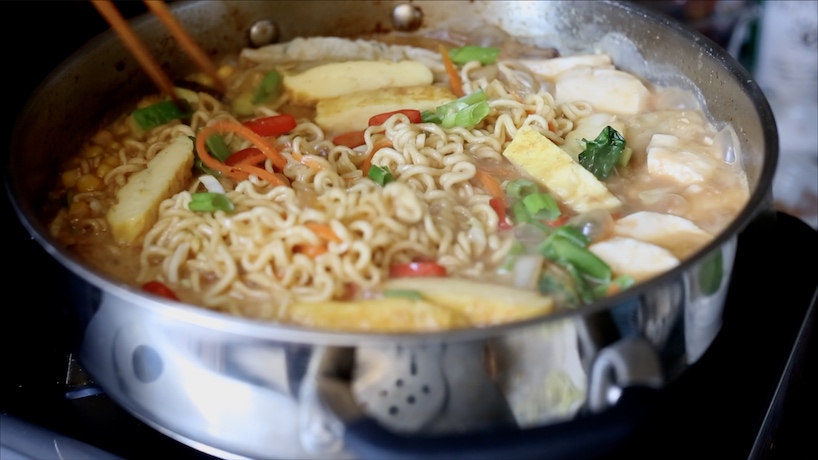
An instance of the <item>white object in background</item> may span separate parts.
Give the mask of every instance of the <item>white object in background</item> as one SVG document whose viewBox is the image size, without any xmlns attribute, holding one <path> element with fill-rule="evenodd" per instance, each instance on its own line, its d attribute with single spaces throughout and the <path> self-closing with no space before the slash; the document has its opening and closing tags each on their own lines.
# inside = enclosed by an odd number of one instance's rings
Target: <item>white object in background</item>
<svg viewBox="0 0 818 460">
<path fill-rule="evenodd" d="M 775 1 L 763 2 L 756 65 L 754 73 L 759 84 L 769 101 L 774 113 L 779 134 L 780 155 L 779 166 L 774 179 L 773 192 L 778 208 L 801 218 L 818 230 L 818 1 Z"/>
</svg>

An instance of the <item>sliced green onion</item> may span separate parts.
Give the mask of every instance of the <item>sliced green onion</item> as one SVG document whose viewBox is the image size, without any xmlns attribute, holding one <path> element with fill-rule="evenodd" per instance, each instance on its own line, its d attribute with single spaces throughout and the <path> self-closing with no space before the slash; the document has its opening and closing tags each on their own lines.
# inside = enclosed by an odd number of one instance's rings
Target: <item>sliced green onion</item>
<svg viewBox="0 0 818 460">
<path fill-rule="evenodd" d="M 205 192 L 191 194 L 191 201 L 189 204 L 189 209 L 193 211 L 202 212 L 212 212 L 219 211 L 232 212 L 234 209 L 234 205 L 227 195 L 219 193 Z"/>
<path fill-rule="evenodd" d="M 483 101 L 470 105 L 455 113 L 454 117 L 446 116 L 440 125 L 444 128 L 461 127 L 469 128 L 478 124 L 481 120 L 487 116 L 490 111 L 490 108 L 487 101 Z"/>
<path fill-rule="evenodd" d="M 412 300 L 422 300 L 422 297 L 419 291 L 414 290 L 392 289 L 388 289 L 383 292 L 385 297 L 394 298 L 406 298 Z"/>
<path fill-rule="evenodd" d="M 211 154 L 214 157 L 220 161 L 223 162 L 232 154 L 225 141 L 223 136 L 219 134 L 213 134 L 208 136 L 205 142 L 207 149 Z"/>
<path fill-rule="evenodd" d="M 136 121 L 139 127 L 146 131 L 174 120 L 179 119 L 184 119 L 190 116 L 192 111 L 188 103 L 184 99 L 180 99 L 178 103 L 174 101 L 170 100 L 163 101 L 141 108 L 135 110 L 131 113 L 131 117 Z"/>
<path fill-rule="evenodd" d="M 551 237 L 552 238 L 562 238 L 570 241 L 571 243 L 583 248 L 587 247 L 590 241 L 587 236 L 583 233 L 581 229 L 572 225 L 564 225 L 555 229 Z"/>
<path fill-rule="evenodd" d="M 574 267 L 582 274 L 590 278 L 599 283 L 606 283 L 610 281 L 611 277 L 611 269 L 604 261 L 588 250 L 574 244 L 569 240 L 562 238 L 552 238 L 543 250 L 542 255 L 550 259 L 561 265 L 565 266 L 570 265 Z"/>
<path fill-rule="evenodd" d="M 368 174 L 369 178 L 378 184 L 384 186 L 390 182 L 394 181 L 394 177 L 388 169 L 377 165 L 371 165 Z"/>
<path fill-rule="evenodd" d="M 437 114 L 428 110 L 422 110 L 421 113 L 421 121 L 424 123 L 434 123 L 439 124 L 443 121 Z"/>
<path fill-rule="evenodd" d="M 452 49 L 448 52 L 453 63 L 458 64 L 464 64 L 473 61 L 479 61 L 482 65 L 492 64 L 495 62 L 499 54 L 499 48 L 491 47 L 483 47 L 471 45 L 467 45 L 462 47 Z"/>
<path fill-rule="evenodd" d="M 518 224 L 527 222 L 531 222 L 531 217 L 522 201 L 517 201 L 512 204 L 511 209 L 511 213 L 512 219 L 515 224 Z"/>
<path fill-rule="evenodd" d="M 529 215 L 535 219 L 543 219 L 550 221 L 557 219 L 562 213 L 555 199 L 550 194 L 542 192 L 538 192 L 524 196 L 521 201 L 525 207 Z"/>
<path fill-rule="evenodd" d="M 194 168 L 206 174 L 209 174 L 214 176 L 218 176 L 222 174 L 221 172 L 212 169 L 205 165 L 200 158 L 198 154 L 194 148 L 194 153 L 195 157 L 194 162 Z M 196 138 L 192 136 L 187 137 L 195 144 Z"/>
<path fill-rule="evenodd" d="M 252 103 L 255 105 L 261 104 L 267 102 L 277 95 L 280 89 L 282 79 L 280 73 L 275 70 L 269 72 L 263 77 L 262 81 L 253 98 Z"/>
<path fill-rule="evenodd" d="M 456 126 L 470 128 L 480 122 L 488 113 L 487 97 L 481 88 L 471 93 L 446 104 L 437 107 L 435 112 L 440 121 L 441 126 L 448 128 Z M 465 113 L 458 118 L 458 113 L 465 110 Z M 485 101 L 486 105 L 482 105 Z"/>
<path fill-rule="evenodd" d="M 532 181 L 525 179 L 516 179 L 508 182 L 505 187 L 505 190 L 508 195 L 514 198 L 521 198 L 530 194 L 539 192 L 539 187 Z"/>
</svg>

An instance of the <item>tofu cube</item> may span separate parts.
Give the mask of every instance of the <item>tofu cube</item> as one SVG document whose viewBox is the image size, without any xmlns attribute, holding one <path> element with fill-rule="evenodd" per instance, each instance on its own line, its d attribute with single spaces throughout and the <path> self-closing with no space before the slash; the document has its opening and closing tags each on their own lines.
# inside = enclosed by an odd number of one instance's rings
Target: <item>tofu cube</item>
<svg viewBox="0 0 818 460">
<path fill-rule="evenodd" d="M 648 172 L 652 175 L 667 177 L 682 185 L 689 185 L 706 181 L 716 171 L 718 166 L 713 158 L 705 152 L 700 153 L 686 148 L 677 136 L 665 134 L 654 134 L 648 144 L 647 149 L 647 162 Z"/>
<path fill-rule="evenodd" d="M 645 280 L 671 269 L 679 264 L 679 260 L 668 250 L 653 244 L 631 238 L 621 237 L 613 237 L 613 238 L 589 245 L 589 250 L 609 265 L 614 275 L 630 275 L 638 282 Z"/>
<path fill-rule="evenodd" d="M 579 67 L 588 67 L 609 68 L 613 67 L 612 61 L 609 55 L 600 53 L 600 54 L 565 56 L 557 57 L 549 59 L 523 59 L 520 62 L 532 71 L 542 77 L 553 80 L 560 74 L 566 71 Z"/>
<path fill-rule="evenodd" d="M 657 245 L 669 250 L 677 257 L 682 259 L 688 256 L 703 246 L 712 239 L 712 235 L 699 227 L 691 221 L 682 217 L 673 215 L 647 211 L 640 211 L 624 217 L 616 221 L 614 233 L 620 236 L 632 238 Z"/>
<path fill-rule="evenodd" d="M 636 77 L 624 71 L 608 68 L 579 67 L 559 74 L 555 84 L 555 99 L 557 104 L 581 101 L 589 102 L 597 111 L 618 114 L 637 114 L 644 110 L 649 94 L 647 87 Z"/>
</svg>

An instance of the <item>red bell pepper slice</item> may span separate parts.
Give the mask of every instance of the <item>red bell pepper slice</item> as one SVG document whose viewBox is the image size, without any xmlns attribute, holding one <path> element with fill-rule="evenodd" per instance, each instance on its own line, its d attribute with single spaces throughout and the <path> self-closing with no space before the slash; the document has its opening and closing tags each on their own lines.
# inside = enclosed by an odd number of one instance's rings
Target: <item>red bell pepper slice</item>
<svg viewBox="0 0 818 460">
<path fill-rule="evenodd" d="M 172 300 L 178 301 L 180 300 L 175 294 L 172 290 L 162 283 L 154 280 L 145 283 L 142 287 L 143 290 L 152 294 Z"/>
<path fill-rule="evenodd" d="M 369 119 L 368 125 L 373 126 L 380 125 L 387 121 L 392 115 L 399 113 L 406 115 L 409 119 L 411 123 L 421 123 L 422 119 L 420 110 L 410 109 L 403 109 L 400 110 L 384 113 L 373 116 Z"/>
<path fill-rule="evenodd" d="M 435 262 L 427 261 L 415 261 L 415 262 L 393 265 L 390 269 L 390 277 L 396 278 L 401 277 L 422 277 L 426 276 L 443 277 L 447 275 L 445 267 L 440 265 Z"/>
<path fill-rule="evenodd" d="M 493 210 L 497 213 L 499 221 L 498 227 L 504 230 L 512 228 L 512 226 L 507 217 L 505 202 L 502 198 L 496 197 L 491 199 L 489 203 Z"/>
<path fill-rule="evenodd" d="M 337 136 L 332 139 L 332 142 L 336 145 L 342 145 L 350 148 L 354 148 L 365 144 L 365 131 L 357 131 L 345 133 Z"/>
<path fill-rule="evenodd" d="M 244 122 L 243 125 L 250 129 L 258 135 L 268 137 L 274 137 L 289 132 L 297 126 L 297 122 L 293 116 L 288 114 L 283 114 L 281 115 L 271 116 L 248 121 Z"/>
<path fill-rule="evenodd" d="M 229 166 L 234 166 L 238 164 L 248 164 L 255 165 L 266 159 L 266 156 L 261 151 L 261 150 L 255 147 L 248 147 L 232 154 L 223 162 Z"/>
</svg>

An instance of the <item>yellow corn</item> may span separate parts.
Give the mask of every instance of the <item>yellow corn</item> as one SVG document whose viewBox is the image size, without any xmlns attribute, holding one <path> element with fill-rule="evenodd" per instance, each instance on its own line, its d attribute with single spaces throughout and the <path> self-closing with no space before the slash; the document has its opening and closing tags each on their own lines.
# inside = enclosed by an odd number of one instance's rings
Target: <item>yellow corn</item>
<svg viewBox="0 0 818 460">
<path fill-rule="evenodd" d="M 68 214 L 70 219 L 77 219 L 86 218 L 91 216 L 91 209 L 89 205 L 84 201 L 73 201 L 69 207 Z"/>
<path fill-rule="evenodd" d="M 71 188 L 75 186 L 80 176 L 82 175 L 80 169 L 76 168 L 72 169 L 66 171 L 62 173 L 61 178 L 62 185 L 66 188 Z"/>
<path fill-rule="evenodd" d="M 224 79 L 229 77 L 233 74 L 234 70 L 233 66 L 227 65 L 223 65 L 217 70 L 217 74 L 219 77 Z"/>
<path fill-rule="evenodd" d="M 99 145 L 90 145 L 83 150 L 83 156 L 86 158 L 92 158 L 98 156 L 104 152 L 104 148 Z"/>
<path fill-rule="evenodd" d="M 89 192 L 96 191 L 100 190 L 104 188 L 104 182 L 100 178 L 93 174 L 84 174 L 78 178 L 75 185 L 77 190 L 80 192 Z"/>
</svg>

